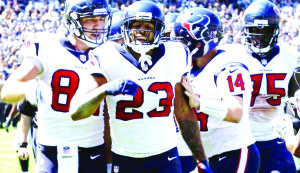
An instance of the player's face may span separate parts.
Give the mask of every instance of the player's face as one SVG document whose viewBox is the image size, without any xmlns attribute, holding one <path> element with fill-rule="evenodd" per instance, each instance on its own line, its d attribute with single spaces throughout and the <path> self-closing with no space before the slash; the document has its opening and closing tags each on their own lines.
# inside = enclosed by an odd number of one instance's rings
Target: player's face
<svg viewBox="0 0 300 173">
<path fill-rule="evenodd" d="M 249 28 L 249 33 L 257 34 L 257 35 L 252 37 L 253 41 L 253 45 L 257 48 L 264 48 L 268 46 L 270 42 L 271 36 L 272 36 L 274 32 L 274 28 L 266 27 L 262 28 L 253 27 Z"/>
<path fill-rule="evenodd" d="M 153 43 L 154 39 L 154 33 L 155 27 L 153 23 L 146 21 L 134 21 L 132 25 L 130 31 L 130 37 L 131 41 L 136 42 L 134 43 L 140 44 Z"/>
<path fill-rule="evenodd" d="M 89 17 L 83 18 L 81 19 L 81 23 L 85 32 L 85 35 L 89 38 L 95 40 L 97 40 L 101 38 L 101 32 L 98 31 L 104 29 L 105 24 L 106 16 L 98 16 L 96 17 Z"/>
</svg>

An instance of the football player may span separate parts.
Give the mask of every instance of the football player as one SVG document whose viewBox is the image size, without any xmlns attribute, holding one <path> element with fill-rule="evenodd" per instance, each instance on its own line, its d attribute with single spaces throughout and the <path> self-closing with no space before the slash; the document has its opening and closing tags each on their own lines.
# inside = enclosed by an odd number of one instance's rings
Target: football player
<svg viewBox="0 0 300 173">
<path fill-rule="evenodd" d="M 293 126 L 292 122 L 283 124 L 282 121 L 277 123 L 281 126 L 278 127 L 280 127 L 278 131 L 277 131 L 280 136 L 285 140 L 287 148 L 293 155 L 299 158 L 300 158 L 300 131 L 298 130 L 297 134 L 295 137 L 294 132 L 295 131 L 291 131 L 294 133 L 290 133 L 287 129 L 291 129 L 291 126 L 293 127 Z M 300 89 L 296 91 L 294 96 L 293 101 L 295 103 L 296 111 L 297 111 L 296 114 L 299 115 L 300 111 Z M 300 68 L 298 67 L 297 67 L 294 72 L 294 77 L 298 86 L 300 86 Z"/>
<path fill-rule="evenodd" d="M 163 35 L 161 39 L 163 41 L 167 41 L 171 40 L 171 33 L 175 33 L 171 31 L 174 31 L 174 25 L 177 18 L 179 14 L 180 13 L 174 12 L 170 12 L 166 14 L 165 19 L 165 31 L 164 29 Z"/>
<path fill-rule="evenodd" d="M 111 27 L 109 38 L 110 41 L 113 41 L 117 43 L 122 44 L 124 43 L 124 39 L 122 34 L 121 27 L 122 26 L 125 15 L 125 12 L 121 11 L 113 13 Z"/>
<path fill-rule="evenodd" d="M 177 147 L 179 155 L 183 173 L 189 173 L 195 169 L 196 165 L 196 163 L 193 157 L 192 153 L 184 140 L 181 134 L 180 129 L 179 127 L 176 127 L 176 130 L 178 138 L 178 143 Z M 178 18 L 179 13 L 175 12 L 170 12 L 166 14 L 165 19 L 165 27 L 162 38 L 160 39 L 163 41 L 176 41 L 172 35 L 171 39 L 171 32 L 174 36 L 174 26 L 177 16 Z M 174 117 L 175 122 L 177 126 L 177 123 L 176 118 Z"/>
<path fill-rule="evenodd" d="M 28 143 L 27 138 L 28 140 L 28 132 L 30 132 L 30 137 L 31 135 L 33 153 L 35 158 L 33 159 L 36 159 L 36 147 L 35 138 L 37 127 L 34 121 L 36 110 L 37 112 L 36 106 L 30 105 L 32 104 L 28 101 L 24 101 L 24 102 L 18 104 L 18 109 L 21 114 L 20 125 L 21 126 L 18 126 L 19 131 L 18 131 L 20 138 L 20 142 L 19 147 L 17 151 L 18 155 L 18 159 L 21 167 L 22 172 L 28 172 L 29 164 L 29 156 L 27 148 Z"/>
<path fill-rule="evenodd" d="M 21 65 L 10 77 L 4 85 L 1 94 L 2 100 L 6 102 L 15 103 L 23 99 L 28 88 L 27 81 L 37 78 L 41 94 L 38 103 L 38 111 L 36 115 L 38 123 L 37 142 L 37 172 L 85 172 L 106 173 L 106 164 L 103 146 L 104 140 L 103 135 L 104 127 L 102 106 L 92 116 L 84 120 L 76 122 L 72 121 L 69 112 L 70 102 L 76 91 L 82 88 L 90 87 L 89 81 L 89 74 L 98 71 L 98 61 L 94 57 L 90 55 L 90 50 L 100 45 L 106 39 L 109 32 L 109 27 L 111 19 L 111 14 L 109 6 L 106 0 L 66 0 L 64 19 L 66 28 L 68 28 L 68 33 L 37 33 L 34 38 L 24 42 L 24 59 Z"/>
<path fill-rule="evenodd" d="M 185 94 L 189 97 L 189 103 L 191 107 L 195 109 L 201 132 L 201 138 L 205 152 L 209 160 L 209 164 L 213 172 L 218 173 L 224 172 L 228 173 L 243 172 L 258 172 L 259 166 L 259 155 L 253 135 L 251 134 L 248 111 L 251 93 L 251 82 L 248 70 L 241 58 L 217 47 L 223 35 L 221 20 L 214 12 L 204 8 L 197 7 L 185 10 L 177 18 L 175 24 L 175 36 L 183 43 L 187 45 L 191 53 L 193 66 L 190 73 L 192 78 L 183 79 L 182 83 L 186 90 Z"/>
<path fill-rule="evenodd" d="M 283 99 L 286 99 L 289 95 L 293 96 L 292 90 L 289 84 L 293 77 L 293 72 L 297 64 L 299 55 L 296 48 L 294 49 L 291 47 L 284 45 L 277 45 L 278 37 L 280 29 L 280 13 L 278 7 L 272 2 L 265 0 L 256 1 L 249 5 L 245 11 L 243 20 L 244 22 L 244 40 L 247 63 L 253 84 L 253 88 L 250 106 L 249 117 L 250 119 L 252 132 L 256 140 L 256 144 L 259 150 L 261 159 L 260 172 L 277 172 L 288 173 L 296 172 L 295 164 L 292 155 L 287 149 L 284 141 L 273 134 L 270 127 L 273 119 L 284 115 L 284 104 Z M 238 48 L 236 50 L 244 50 Z M 241 52 L 240 56 L 244 56 Z"/>
<path fill-rule="evenodd" d="M 39 89 L 37 84 L 37 80 L 34 79 L 29 82 L 29 85 L 31 85 L 30 90 L 27 90 L 26 95 L 26 100 L 23 100 L 18 103 L 18 111 L 19 111 L 21 115 L 20 122 L 20 126 L 18 126 L 18 130 L 16 135 L 19 146 L 17 151 L 18 155 L 18 159 L 21 167 L 22 172 L 28 172 L 29 164 L 29 156 L 27 148 L 28 143 L 28 139 L 30 139 L 35 161 L 36 161 L 36 140 L 37 124 L 35 114 L 36 116 L 37 106 L 37 99 L 40 94 Z"/>
<path fill-rule="evenodd" d="M 135 96 L 125 95 L 117 95 L 113 96 L 107 95 L 106 84 L 104 84 L 98 88 L 87 93 L 76 93 L 72 100 L 71 107 L 72 119 L 77 120 L 90 116 L 105 96 L 109 110 L 112 144 L 113 159 L 112 168 L 113 172 L 129 172 L 133 173 L 142 172 L 152 172 L 177 173 L 182 172 L 177 149 L 177 136 L 173 117 L 174 111 L 177 118 L 184 137 L 193 152 L 194 156 L 198 163 L 199 171 L 208 172 L 209 170 L 200 139 L 200 135 L 197 122 L 192 110 L 184 99 L 183 89 L 180 83 L 181 77 L 190 69 L 190 58 L 188 50 L 181 43 L 173 42 L 167 42 L 161 43 L 160 38 L 164 28 L 164 14 L 157 4 L 151 1 L 138 1 L 130 5 L 125 15 L 124 23 L 122 27 L 125 43 L 122 45 L 108 42 L 100 46 L 94 50 L 94 54 L 99 58 L 100 64 L 100 70 L 98 76 L 103 76 L 103 80 L 110 82 L 120 78 L 126 78 L 133 79 L 138 85 L 137 91 Z M 102 85 L 101 80 L 97 84 Z"/>
</svg>

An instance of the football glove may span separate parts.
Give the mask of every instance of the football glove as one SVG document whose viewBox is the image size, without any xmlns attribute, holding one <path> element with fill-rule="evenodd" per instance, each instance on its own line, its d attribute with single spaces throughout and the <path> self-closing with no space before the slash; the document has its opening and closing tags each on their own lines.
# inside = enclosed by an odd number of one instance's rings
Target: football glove
<svg viewBox="0 0 300 173">
<path fill-rule="evenodd" d="M 22 143 L 19 148 L 18 151 L 18 156 L 20 160 L 27 160 L 28 158 L 28 156 L 27 143 Z"/>
<path fill-rule="evenodd" d="M 294 132 L 292 120 L 290 116 L 291 115 L 285 114 L 282 116 L 280 116 L 274 119 L 271 124 L 271 128 L 274 135 L 281 139 L 285 140 L 286 142 L 290 137 L 294 137 Z"/>
<path fill-rule="evenodd" d="M 106 89 L 105 91 L 106 95 L 111 95 L 115 96 L 121 94 L 125 95 L 126 94 L 135 96 L 136 93 L 138 89 L 139 85 L 134 82 L 134 81 L 122 79 L 117 79 L 115 80 L 114 80 L 105 84 L 106 85 Z"/>
</svg>

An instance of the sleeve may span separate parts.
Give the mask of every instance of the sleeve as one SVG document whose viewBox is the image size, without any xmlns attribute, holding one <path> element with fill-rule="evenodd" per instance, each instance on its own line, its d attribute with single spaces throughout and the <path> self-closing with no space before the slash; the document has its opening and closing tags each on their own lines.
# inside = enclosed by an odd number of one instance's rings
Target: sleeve
<svg viewBox="0 0 300 173">
<path fill-rule="evenodd" d="M 38 100 L 41 98 L 41 94 L 38 82 L 38 79 L 36 78 L 34 79 L 33 79 L 27 82 L 28 88 L 25 93 L 25 97 L 28 102 L 30 102 L 30 104 L 36 106 L 38 104 Z"/>
<path fill-rule="evenodd" d="M 39 59 L 38 57 L 39 51 L 39 42 L 37 38 L 37 35 L 36 35 L 26 38 L 22 46 L 21 51 L 22 55 L 24 60 L 28 60 L 35 64 L 35 66 L 39 69 L 40 73 L 44 70 L 42 63 Z"/>
<path fill-rule="evenodd" d="M 89 70 L 89 74 L 95 76 L 105 76 L 104 73 L 104 72 L 101 68 L 101 66 L 99 58 L 96 53 L 95 51 L 89 51 L 89 55 L 92 65 L 93 63 L 93 68 L 90 68 Z"/>
<path fill-rule="evenodd" d="M 242 63 L 238 62 L 234 62 L 226 65 L 215 73 L 215 83 L 218 89 L 218 91 L 221 96 L 222 97 L 230 95 L 236 95 L 251 94 L 252 90 L 252 84 L 249 71 L 248 70 L 247 66 Z"/>
</svg>

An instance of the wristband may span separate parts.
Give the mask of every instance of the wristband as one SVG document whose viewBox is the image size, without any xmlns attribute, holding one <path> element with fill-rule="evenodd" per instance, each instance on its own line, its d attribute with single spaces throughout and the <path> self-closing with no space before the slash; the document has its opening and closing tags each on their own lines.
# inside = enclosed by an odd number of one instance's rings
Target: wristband
<svg viewBox="0 0 300 173">
<path fill-rule="evenodd" d="M 20 146 L 20 148 L 27 148 L 28 143 L 26 142 L 22 142 Z"/>
<path fill-rule="evenodd" d="M 107 173 L 111 173 L 112 165 L 110 162 L 108 165 L 107 163 Z"/>
<path fill-rule="evenodd" d="M 202 112 L 219 120 L 224 120 L 228 112 L 228 108 L 225 106 L 223 102 L 219 100 L 207 99 L 203 98 L 199 98 L 198 100 L 201 108 L 197 109 L 197 112 Z"/>
</svg>

